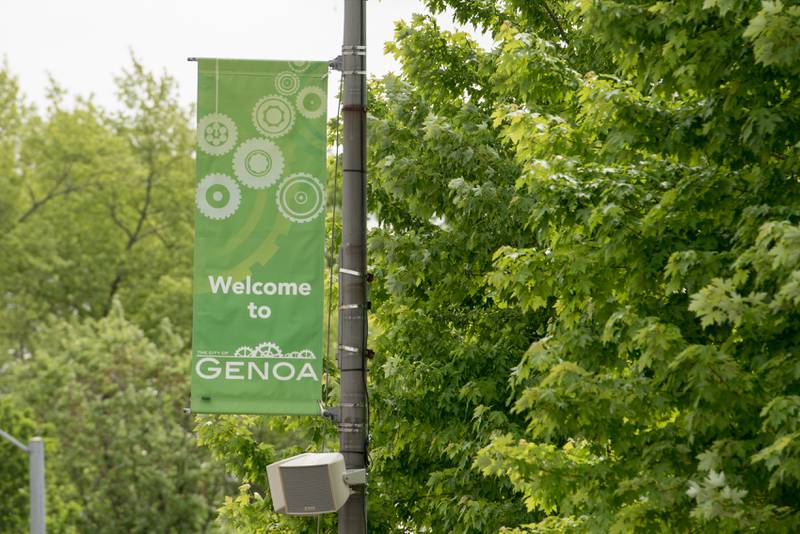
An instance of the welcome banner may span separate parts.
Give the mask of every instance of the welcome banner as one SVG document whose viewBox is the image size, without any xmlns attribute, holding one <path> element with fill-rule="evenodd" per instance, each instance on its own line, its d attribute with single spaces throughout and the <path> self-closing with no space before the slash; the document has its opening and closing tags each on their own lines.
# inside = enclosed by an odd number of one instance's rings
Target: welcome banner
<svg viewBox="0 0 800 534">
<path fill-rule="evenodd" d="M 200 59 L 198 63 L 198 126 L 193 320 L 192 411 L 203 413 L 282 414 L 319 414 L 322 368 L 323 278 L 326 154 L 327 62 Z"/>
</svg>

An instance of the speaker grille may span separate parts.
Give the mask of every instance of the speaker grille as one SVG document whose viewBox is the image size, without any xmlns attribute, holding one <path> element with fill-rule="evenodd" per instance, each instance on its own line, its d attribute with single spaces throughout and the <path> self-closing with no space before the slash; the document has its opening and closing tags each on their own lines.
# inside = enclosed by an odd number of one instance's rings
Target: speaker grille
<svg viewBox="0 0 800 534">
<path fill-rule="evenodd" d="M 334 511 L 333 497 L 330 491 L 329 475 L 327 466 L 303 466 L 301 467 L 280 467 L 281 476 L 288 513 L 301 514 L 313 514 Z"/>
</svg>

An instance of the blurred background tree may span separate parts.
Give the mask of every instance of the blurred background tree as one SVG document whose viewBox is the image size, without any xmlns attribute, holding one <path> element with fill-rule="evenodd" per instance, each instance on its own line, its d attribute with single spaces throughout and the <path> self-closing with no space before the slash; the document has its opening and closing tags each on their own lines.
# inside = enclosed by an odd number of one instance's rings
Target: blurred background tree
<svg viewBox="0 0 800 534">
<path fill-rule="evenodd" d="M 48 485 L 48 529 L 54 532 L 215 532 L 225 529 L 214 521 L 225 494 L 234 492 L 237 485 L 207 451 L 196 446 L 192 417 L 182 412 L 188 401 L 194 180 L 192 111 L 179 105 L 176 83 L 169 75 L 155 76 L 135 60 L 117 79 L 122 110 L 111 114 L 80 97 L 69 103 L 65 91 L 53 81 L 48 109 L 40 112 L 26 105 L 7 66 L 0 72 L 0 155 L 0 184 L 3 208 L 0 212 L 0 292 L 4 296 L 0 314 L 0 397 L 4 399 L 2 424 L 26 438 L 34 434 L 45 436 Z M 16 486 L 3 503 L 16 508 L 0 531 L 18 533 L 27 522 L 27 468 L 2 480 Z M 3 468 L 16 469 L 26 458 L 2 447 Z"/>
</svg>

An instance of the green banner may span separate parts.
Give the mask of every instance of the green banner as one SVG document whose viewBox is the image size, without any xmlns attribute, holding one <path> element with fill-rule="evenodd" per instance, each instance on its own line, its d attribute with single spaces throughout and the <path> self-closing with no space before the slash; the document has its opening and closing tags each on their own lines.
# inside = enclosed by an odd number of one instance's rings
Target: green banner
<svg viewBox="0 0 800 534">
<path fill-rule="evenodd" d="M 192 411 L 202 413 L 279 414 L 319 414 L 322 370 L 323 284 L 326 154 L 327 62 L 199 59 L 198 66 L 198 127 L 193 322 Z"/>
</svg>

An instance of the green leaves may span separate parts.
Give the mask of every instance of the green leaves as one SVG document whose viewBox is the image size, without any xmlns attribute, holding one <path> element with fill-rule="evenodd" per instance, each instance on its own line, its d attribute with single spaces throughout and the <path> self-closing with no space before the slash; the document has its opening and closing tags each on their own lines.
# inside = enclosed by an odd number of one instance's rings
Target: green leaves
<svg viewBox="0 0 800 534">
<path fill-rule="evenodd" d="M 797 73 L 800 68 L 800 61 L 798 57 L 800 53 L 800 6 L 785 6 L 781 0 L 770 1 L 766 0 L 762 2 L 762 8 L 750 21 L 742 36 L 753 43 L 753 48 L 756 61 L 767 66 L 772 65 L 785 68 L 790 72 Z"/>
<path fill-rule="evenodd" d="M 189 341 L 193 190 L 191 173 L 194 144 L 189 112 L 179 102 L 176 84 L 169 76 L 156 77 L 134 59 L 131 69 L 118 79 L 123 111 L 113 114 L 80 97 L 65 105 L 65 92 L 54 83 L 47 112 L 39 113 L 28 107 L 19 95 L 16 82 L 5 67 L 0 69 L 0 208 L 0 290 L 4 296 L 0 314 L 0 396 L 30 407 L 30 421 L 47 442 L 48 530 L 55 532 L 170 532 L 214 530 L 216 508 L 228 486 L 221 465 L 196 447 L 191 418 L 182 412 L 187 402 L 189 373 L 183 351 Z M 4 522 L 7 514 L 0 513 L 0 532 L 21 530 Z"/>
<path fill-rule="evenodd" d="M 17 531 L 25 531 L 28 527 L 28 518 L 29 496 L 27 488 L 28 480 L 28 461 L 26 453 L 7 441 L 4 437 L 0 437 L 0 476 L 2 492 L 5 497 L 0 504 L 0 530 L 8 532 Z M 35 424 L 24 411 L 17 406 L 10 398 L 3 395 L 0 399 L 0 429 L 25 444 L 35 435 Z"/>
<path fill-rule="evenodd" d="M 773 2 L 738 1 L 548 4 L 454 1 L 430 3 L 433 8 L 452 7 L 458 20 L 482 23 L 498 39 L 493 50 L 469 59 L 469 89 L 442 75 L 441 65 L 465 49 L 457 39 L 420 18 L 397 34 L 406 77 L 385 79 L 375 129 L 372 193 L 381 227 L 373 236 L 373 259 L 380 282 L 374 288 L 381 334 L 377 339 L 385 372 L 374 386 L 377 410 L 388 422 L 379 423 L 376 473 L 384 482 L 387 502 L 421 498 L 433 479 L 438 492 L 456 457 L 439 454 L 440 440 L 452 440 L 445 450 L 469 456 L 490 485 L 503 482 L 533 516 L 502 523 L 510 532 L 759 531 L 790 532 L 797 529 L 797 429 L 793 423 L 800 368 L 796 362 L 800 295 L 798 155 L 797 6 Z M 443 524 L 458 532 L 476 528 L 441 515 L 469 509 L 469 499 L 426 511 L 400 504 L 396 521 L 414 527 Z M 399 419 L 433 443 L 428 450 L 407 441 L 389 445 Z M 402 51 L 408 41 L 420 55 L 429 44 L 437 66 Z M 476 353 L 492 354 L 503 367 L 488 370 Z M 467 475 L 447 489 L 466 492 L 475 485 Z M 411 472 L 412 489 L 391 481 Z M 490 384 L 507 399 L 505 407 L 492 397 Z M 502 318 L 504 328 L 484 318 Z"/>
<path fill-rule="evenodd" d="M 697 502 L 697 507 L 693 510 L 692 515 L 705 521 L 709 521 L 724 517 L 731 517 L 735 519 L 741 519 L 743 515 L 740 508 L 748 492 L 745 490 L 733 488 L 726 484 L 725 473 L 710 470 L 705 479 L 699 484 L 693 481 L 689 483 L 689 488 L 686 493 L 689 497 Z"/>
<path fill-rule="evenodd" d="M 423 530 L 486 533 L 531 517 L 523 504 L 513 499 L 512 485 L 500 479 L 488 484 L 472 460 L 494 431 L 518 428 L 523 419 L 507 412 L 508 374 L 516 361 L 515 353 L 527 346 L 534 335 L 525 323 L 522 311 L 496 307 L 486 279 L 498 242 L 524 244 L 529 241 L 519 230 L 526 220 L 531 203 L 513 188 L 519 168 L 492 124 L 491 108 L 494 97 L 489 80 L 495 59 L 457 34 L 442 34 L 429 19 L 416 18 L 411 25 L 399 26 L 396 49 L 409 76 L 403 81 L 388 76 L 374 95 L 372 124 L 370 206 L 381 224 L 370 235 L 370 260 L 375 277 L 370 290 L 376 318 L 370 329 L 376 334 L 370 398 L 373 408 L 371 460 L 371 510 L 384 510 L 369 519 L 373 528 L 390 531 L 402 524 L 408 531 Z M 466 69 L 470 71 L 458 79 L 450 78 Z"/>
<path fill-rule="evenodd" d="M 779 487 L 789 478 L 800 482 L 800 397 L 793 395 L 773 398 L 763 409 L 760 415 L 763 419 L 762 431 L 768 434 L 777 436 L 775 440 L 752 457 L 753 462 L 762 462 L 772 474 L 770 478 L 770 488 Z"/>
<path fill-rule="evenodd" d="M 197 452 L 190 417 L 181 412 L 185 403 L 187 363 L 180 355 L 164 351 L 148 340 L 140 329 L 127 322 L 118 303 L 106 319 L 78 321 L 54 320 L 37 334 L 28 358 L 8 367 L 9 376 L 3 387 L 15 386 L 14 395 L 28 407 L 50 441 L 47 452 L 48 476 L 60 482 L 53 494 L 80 509 L 63 519 L 63 530 L 111 532 L 121 529 L 132 532 L 153 531 L 170 532 L 188 528 L 196 531 L 213 520 L 216 500 L 221 499 L 224 486 L 218 482 L 222 472 L 207 456 Z"/>
<path fill-rule="evenodd" d="M 16 354 L 24 354 L 29 336 L 48 313 L 97 317 L 108 314 L 114 297 L 121 297 L 137 323 L 155 338 L 166 313 L 186 343 L 189 339 L 190 273 L 192 238 L 192 152 L 194 148 L 188 111 L 179 105 L 175 81 L 168 77 L 158 78 L 134 60 L 132 70 L 118 79 L 127 107 L 117 116 L 111 116 L 88 101 L 78 99 L 73 107 L 65 107 L 55 100 L 48 116 L 39 117 L 25 111 L 22 103 L 8 103 L 9 111 L 19 117 L 9 121 L 9 142 L 13 141 L 14 174 L 3 179 L 1 187 L 13 187 L 8 192 L 15 204 L 0 240 L 0 250 L 4 263 L 0 286 L 9 304 L 2 310 L 4 326 L 0 329 Z"/>
</svg>

